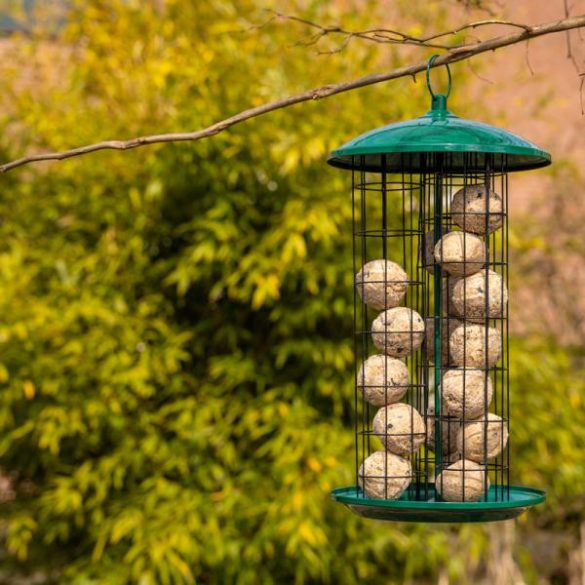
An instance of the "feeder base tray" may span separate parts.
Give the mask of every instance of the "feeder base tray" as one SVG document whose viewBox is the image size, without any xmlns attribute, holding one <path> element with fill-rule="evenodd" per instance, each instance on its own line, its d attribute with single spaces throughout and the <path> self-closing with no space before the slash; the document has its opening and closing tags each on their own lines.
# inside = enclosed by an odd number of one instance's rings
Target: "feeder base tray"
<svg viewBox="0 0 585 585">
<path fill-rule="evenodd" d="M 507 488 L 491 487 L 485 500 L 480 502 L 445 502 L 436 500 L 434 486 L 430 486 L 426 491 L 431 496 L 427 499 L 414 499 L 412 495 L 417 493 L 416 486 L 411 486 L 398 500 L 389 500 L 367 499 L 360 488 L 354 486 L 336 489 L 331 493 L 333 500 L 346 505 L 353 513 L 366 518 L 388 521 L 434 523 L 466 523 L 499 521 L 511 519 L 519 516 L 528 508 L 541 503 L 545 500 L 545 492 L 530 487 L 511 486 Z M 425 487 L 420 487 L 419 493 L 425 492 Z"/>
</svg>

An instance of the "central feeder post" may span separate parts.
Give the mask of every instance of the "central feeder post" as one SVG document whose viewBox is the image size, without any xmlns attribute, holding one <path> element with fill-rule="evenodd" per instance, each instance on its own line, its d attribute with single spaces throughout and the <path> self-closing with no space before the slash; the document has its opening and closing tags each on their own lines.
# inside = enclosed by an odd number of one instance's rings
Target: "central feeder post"
<svg viewBox="0 0 585 585">
<path fill-rule="evenodd" d="M 442 373 L 440 360 L 435 360 L 434 373 L 434 412 L 436 417 L 434 425 L 435 463 L 434 475 L 436 479 L 442 468 L 442 427 L 440 415 L 442 411 L 441 398 L 441 379 Z M 434 314 L 433 318 L 434 324 L 434 356 L 443 356 L 442 339 L 442 269 L 440 263 L 435 263 L 433 267 L 434 285 Z M 435 245 L 442 239 L 442 201 L 443 195 L 442 190 L 443 156 L 440 152 L 437 156 L 437 170 L 435 176 L 434 201 L 434 209 L 433 244 Z M 433 110 L 436 102 L 436 96 L 433 96 Z"/>
</svg>

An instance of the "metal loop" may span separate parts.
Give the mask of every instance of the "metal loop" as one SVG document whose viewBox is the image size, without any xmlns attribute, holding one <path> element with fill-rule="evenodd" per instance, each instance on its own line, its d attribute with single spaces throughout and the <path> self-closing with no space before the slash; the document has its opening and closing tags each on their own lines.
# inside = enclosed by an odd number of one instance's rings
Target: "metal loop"
<svg viewBox="0 0 585 585">
<path fill-rule="evenodd" d="M 435 60 L 441 55 L 437 54 L 431 56 L 428 62 L 426 72 L 426 81 L 429 92 L 433 98 L 437 95 L 433 91 L 430 79 L 430 70 L 432 67 Z M 450 68 L 448 64 L 444 64 L 447 70 L 448 76 L 448 86 L 446 96 L 447 97 L 450 95 L 452 83 Z"/>
</svg>

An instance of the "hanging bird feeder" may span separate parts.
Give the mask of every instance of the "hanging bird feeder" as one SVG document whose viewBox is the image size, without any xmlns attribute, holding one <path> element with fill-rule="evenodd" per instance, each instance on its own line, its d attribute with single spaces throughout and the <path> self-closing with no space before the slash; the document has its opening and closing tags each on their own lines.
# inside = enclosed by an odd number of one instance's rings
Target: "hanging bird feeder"
<svg viewBox="0 0 585 585">
<path fill-rule="evenodd" d="M 446 109 L 451 86 L 451 72 L 447 94 L 434 93 L 428 75 L 436 55 L 427 66 L 427 84 L 432 100 L 431 111 L 416 120 L 393 124 L 365 133 L 334 151 L 328 161 L 330 165 L 351 171 L 353 212 L 355 383 L 355 485 L 334 490 L 331 496 L 359 515 L 372 519 L 431 522 L 479 522 L 512 519 L 545 499 L 544 491 L 510 484 L 509 428 L 511 419 L 509 395 L 508 260 L 508 173 L 545 167 L 552 161 L 548 153 L 510 132 L 457 117 Z"/>
</svg>

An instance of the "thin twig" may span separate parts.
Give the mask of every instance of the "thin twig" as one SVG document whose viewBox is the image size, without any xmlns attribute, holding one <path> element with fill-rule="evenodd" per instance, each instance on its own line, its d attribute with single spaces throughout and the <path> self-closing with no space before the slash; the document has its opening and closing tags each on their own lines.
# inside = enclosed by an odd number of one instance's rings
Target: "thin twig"
<svg viewBox="0 0 585 585">
<path fill-rule="evenodd" d="M 391 80 L 413 75 L 426 70 L 428 64 L 424 61 L 411 65 L 402 67 L 383 73 L 369 75 L 351 81 L 327 85 L 256 107 L 248 109 L 205 128 L 196 131 L 153 135 L 124 140 L 111 140 L 88 145 L 60 152 L 55 152 L 26 156 L 0 166 L 0 172 L 5 172 L 30 163 L 43 161 L 60 160 L 108 149 L 117 150 L 127 150 L 151 144 L 187 141 L 195 141 L 218 134 L 235 125 L 245 121 L 274 111 L 305 102 L 322 99 L 345 92 Z M 432 65 L 436 67 L 465 60 L 483 53 L 541 36 L 573 29 L 585 26 L 585 15 L 525 28 L 520 31 L 494 38 L 469 46 L 454 48 L 436 59 Z"/>
<path fill-rule="evenodd" d="M 493 19 L 488 19 L 467 24 L 453 30 L 441 33 L 422 39 L 420 41 L 425 42 L 432 40 L 459 33 L 469 29 L 474 29 L 485 26 L 496 25 L 502 25 L 521 29 L 525 31 L 530 31 L 532 27 L 528 25 L 505 20 Z"/>
<path fill-rule="evenodd" d="M 491 85 L 495 84 L 494 83 L 493 81 L 479 74 L 473 66 L 471 61 L 468 62 L 468 63 L 470 71 L 475 77 L 481 81 L 482 81 Z"/>
<path fill-rule="evenodd" d="M 345 47 L 351 38 L 358 38 L 376 43 L 405 44 L 447 50 L 463 46 L 466 44 L 452 45 L 433 42 L 444 37 L 453 36 L 461 32 L 486 26 L 498 25 L 530 30 L 530 26 L 512 21 L 497 19 L 486 19 L 466 24 L 451 30 L 424 37 L 416 37 L 394 29 L 382 28 L 376 28 L 359 31 L 351 31 L 335 25 L 325 26 L 310 20 L 294 15 L 290 15 L 274 10 L 268 9 L 272 15 L 268 23 L 277 19 L 296 22 L 319 31 L 300 44 L 307 46 L 314 45 L 327 35 L 338 34 L 346 37 Z M 342 48 L 320 53 L 321 54 L 329 54 L 341 52 Z"/>
<path fill-rule="evenodd" d="M 320 55 L 331 55 L 333 54 L 342 52 L 349 44 L 353 37 L 349 34 L 343 41 L 341 45 L 336 49 L 332 49 L 328 51 L 318 51 L 317 54 Z"/>
<path fill-rule="evenodd" d="M 361 31 L 350 31 L 337 26 L 324 26 L 312 21 L 293 15 L 289 15 L 273 10 L 268 11 L 273 13 L 273 17 L 282 20 L 296 22 L 317 30 L 318 32 L 313 35 L 306 40 L 299 43 L 304 46 L 316 45 L 323 37 L 333 34 L 339 34 L 349 38 L 358 38 L 381 44 L 383 43 L 392 44 L 406 44 L 448 50 L 450 47 L 446 45 L 431 43 L 406 34 L 399 31 L 388 29 L 373 29 Z M 337 49 L 333 52 L 340 52 Z"/>
<path fill-rule="evenodd" d="M 570 30 L 566 30 L 567 56 L 572 62 L 578 74 L 580 73 L 580 69 L 576 58 L 573 51 L 572 46 Z M 570 11 L 569 4 L 568 0 L 563 1 L 564 8 L 565 18 L 570 18 Z"/>
<path fill-rule="evenodd" d="M 579 96 L 581 111 L 581 116 L 585 115 L 585 108 L 584 104 L 583 91 L 585 83 L 585 73 L 581 72 L 577 59 L 573 51 L 571 35 L 569 30 L 566 31 L 567 54 L 567 58 L 570 59 L 574 66 L 576 71 L 580 78 L 579 92 Z M 564 10 L 566 18 L 568 18 L 570 13 L 569 0 L 564 0 Z M 581 32 L 579 29 L 579 35 Z M 581 35 L 580 38 L 582 40 Z"/>
<path fill-rule="evenodd" d="M 531 64 L 529 50 L 530 46 L 530 42 L 531 41 L 527 40 L 525 46 L 525 61 L 531 75 L 534 76 L 534 72 L 533 68 Z"/>
</svg>

